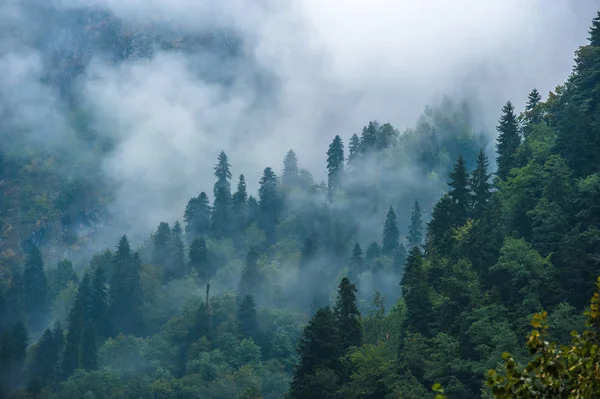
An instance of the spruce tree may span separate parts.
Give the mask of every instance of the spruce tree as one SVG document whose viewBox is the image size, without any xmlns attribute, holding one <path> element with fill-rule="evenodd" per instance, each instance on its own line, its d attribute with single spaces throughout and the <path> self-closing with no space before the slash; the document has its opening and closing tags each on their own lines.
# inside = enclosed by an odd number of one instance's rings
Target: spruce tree
<svg viewBox="0 0 600 399">
<path fill-rule="evenodd" d="M 398 131 L 389 123 L 385 123 L 378 128 L 377 135 L 376 148 L 380 151 L 394 146 L 399 135 Z"/>
<path fill-rule="evenodd" d="M 205 281 L 212 277 L 211 269 L 209 264 L 208 253 L 206 242 L 203 238 L 197 238 L 190 244 L 189 251 L 189 266 L 190 270 L 195 270 L 201 280 Z"/>
<path fill-rule="evenodd" d="M 86 321 L 86 309 L 88 301 L 87 295 L 89 295 L 90 288 L 89 285 L 89 278 L 84 277 L 81 282 L 79 287 L 79 291 L 76 297 L 74 304 L 69 313 L 68 318 L 68 326 L 65 350 L 63 354 L 62 363 L 62 374 L 64 380 L 72 375 L 74 371 L 80 367 L 80 359 L 83 328 Z"/>
<path fill-rule="evenodd" d="M 396 219 L 396 215 L 392 207 L 390 207 L 388 213 L 387 213 L 383 231 L 382 248 L 382 253 L 385 255 L 392 255 L 398 249 L 399 243 L 399 233 Z"/>
<path fill-rule="evenodd" d="M 344 148 L 343 143 L 339 135 L 336 135 L 329 147 L 327 153 L 328 187 L 328 192 L 331 194 L 340 187 L 341 183 L 344 166 Z"/>
<path fill-rule="evenodd" d="M 99 267 L 95 270 L 92 283 L 91 312 L 90 312 L 95 331 L 100 338 L 105 338 L 109 336 L 110 332 L 108 314 L 108 291 L 103 269 Z"/>
<path fill-rule="evenodd" d="M 359 138 L 357 134 L 353 134 L 349 142 L 349 147 L 348 145 L 349 153 L 347 160 L 347 165 L 350 169 L 355 165 L 361 154 L 361 143 Z"/>
<path fill-rule="evenodd" d="M 590 44 L 590 46 L 596 47 L 600 47 L 600 11 L 598 11 L 596 16 L 592 21 L 592 25 L 588 33 L 590 35 L 588 39 Z"/>
<path fill-rule="evenodd" d="M 364 267 L 363 252 L 361 248 L 359 243 L 357 242 L 354 247 L 352 253 L 350 263 L 350 267 L 351 273 L 355 276 L 362 272 Z"/>
<path fill-rule="evenodd" d="M 542 111 L 539 106 L 541 102 L 542 98 L 539 92 L 535 88 L 530 92 L 525 108 L 525 113 L 526 119 L 528 124 L 538 124 L 542 122 Z M 528 135 L 530 132 L 529 127 L 525 131 Z"/>
<path fill-rule="evenodd" d="M 258 268 L 258 258 L 259 256 L 257 248 L 251 247 L 247 254 L 245 266 L 242 271 L 241 277 L 238 289 L 238 297 L 243 298 L 247 295 L 255 295 L 257 292 L 260 279 Z"/>
<path fill-rule="evenodd" d="M 499 134 L 496 145 L 497 153 L 497 175 L 499 179 L 504 180 L 508 177 L 510 170 L 516 166 L 515 159 L 516 153 L 521 141 L 518 122 L 512 104 L 509 100 L 502 109 L 503 113 L 499 121 L 497 128 Z"/>
<path fill-rule="evenodd" d="M 188 242 L 199 236 L 206 236 L 210 230 L 210 219 L 212 211 L 210 205 L 209 200 L 205 192 L 201 192 L 198 197 L 190 199 L 186 207 L 184 215 L 185 228 Z"/>
<path fill-rule="evenodd" d="M 379 244 L 376 242 L 372 242 L 367 248 L 366 253 L 366 257 L 368 260 L 372 260 L 380 256 L 381 254 L 381 250 Z"/>
<path fill-rule="evenodd" d="M 482 217 L 491 196 L 491 188 L 490 179 L 491 175 L 487 173 L 488 163 L 487 157 L 486 157 L 482 149 L 478 154 L 476 167 L 471 174 L 470 184 L 472 192 L 472 202 L 473 216 L 478 219 Z"/>
<path fill-rule="evenodd" d="M 377 144 L 377 140 L 379 125 L 376 121 L 371 121 L 368 125 L 363 128 L 361 138 L 361 149 L 363 154 L 365 154 L 375 150 Z"/>
<path fill-rule="evenodd" d="M 98 365 L 97 340 L 96 335 L 92 321 L 87 321 L 84 325 L 81 338 L 80 359 L 79 363 L 81 368 L 88 371 L 97 369 Z"/>
<path fill-rule="evenodd" d="M 218 178 L 214 186 L 213 191 L 214 198 L 213 209 L 211 220 L 212 231 L 216 238 L 224 238 L 228 236 L 230 227 L 231 197 L 231 192 L 230 181 L 232 177 L 227 157 L 222 150 L 218 157 L 218 162 L 214 169 L 214 176 Z"/>
<path fill-rule="evenodd" d="M 277 181 L 276 176 L 271 167 L 268 167 L 264 169 L 263 175 L 259 183 L 259 219 L 258 217 L 259 226 L 265 233 L 267 238 L 267 242 L 271 244 L 275 242 L 275 230 L 278 223 L 281 210 L 281 205 L 279 195 L 277 191 Z"/>
<path fill-rule="evenodd" d="M 239 337 L 247 338 L 251 338 L 256 342 L 259 334 L 257 314 L 254 301 L 252 295 L 245 295 L 238 306 L 237 313 L 237 329 Z"/>
<path fill-rule="evenodd" d="M 221 151 L 217 158 L 217 164 L 214 168 L 214 176 L 218 179 L 213 188 L 213 194 L 216 199 L 217 195 L 217 191 L 222 188 L 228 197 L 231 197 L 231 193 L 230 182 L 232 175 L 230 171 L 230 165 L 227 156 L 224 151 Z"/>
<path fill-rule="evenodd" d="M 325 398 L 322 387 L 315 383 L 315 375 L 319 372 L 327 371 L 336 379 L 336 372 L 339 368 L 339 359 L 342 354 L 338 333 L 336 317 L 328 306 L 318 310 L 305 328 L 298 344 L 297 350 L 299 358 L 287 397 L 291 399 L 304 399 Z"/>
<path fill-rule="evenodd" d="M 168 271 L 172 278 L 183 278 L 186 274 L 184 249 L 182 228 L 180 222 L 176 221 L 171 231 L 171 237 L 169 245 L 170 258 L 168 264 L 169 266 Z"/>
<path fill-rule="evenodd" d="M 362 341 L 361 316 L 356 303 L 356 294 L 357 290 L 355 285 L 351 283 L 347 277 L 343 277 L 338 287 L 338 292 L 334 311 L 341 348 L 342 353 L 345 353 L 348 348 L 361 346 Z"/>
<path fill-rule="evenodd" d="M 48 285 L 46 277 L 41 253 L 36 246 L 32 246 L 26 258 L 23 276 L 23 283 L 25 298 L 25 305 L 27 310 L 28 322 L 29 327 L 34 331 L 39 331 L 44 327 L 47 321 L 47 316 L 49 312 L 49 305 L 50 301 Z"/>
<path fill-rule="evenodd" d="M 437 253 L 445 254 L 447 252 L 449 244 L 449 238 L 451 234 L 452 222 L 452 214 L 451 214 L 453 203 L 451 197 L 446 193 L 435 205 L 432 211 L 431 219 L 427 226 L 427 235 L 426 240 L 427 252 L 432 254 Z"/>
<path fill-rule="evenodd" d="M 234 232 L 236 237 L 240 236 L 247 226 L 247 205 L 248 197 L 246 183 L 244 175 L 240 175 L 237 187 L 237 191 L 233 194 L 232 199 L 232 208 L 234 228 Z"/>
<path fill-rule="evenodd" d="M 57 339 L 56 331 L 56 325 L 54 330 L 49 328 L 45 330 L 36 346 L 30 370 L 30 386 L 45 386 L 51 383 L 56 377 L 56 370 L 62 348 L 62 329 L 60 330 L 61 340 Z M 60 329 L 60 324 L 57 325 Z"/>
<path fill-rule="evenodd" d="M 423 266 L 423 260 L 421 250 L 417 245 L 410 249 L 401 283 L 402 291 L 407 313 L 406 321 L 408 329 L 419 333 L 426 337 L 429 336 L 429 323 L 432 312 L 432 304 L 429 295 L 429 288 L 427 282 L 427 276 Z"/>
<path fill-rule="evenodd" d="M 294 187 L 298 184 L 299 174 L 298 161 L 295 153 L 291 148 L 287 153 L 285 157 L 283 162 L 284 166 L 282 176 L 282 185 L 286 188 Z"/>
<path fill-rule="evenodd" d="M 459 154 L 457 161 L 454 165 L 453 171 L 450 174 L 450 181 L 448 184 L 451 188 L 448 194 L 452 202 L 451 215 L 453 227 L 463 226 L 469 216 L 471 193 L 469 187 L 469 178 L 463 157 Z"/>
<path fill-rule="evenodd" d="M 409 229 L 408 239 L 410 247 L 416 246 L 422 244 L 423 236 L 423 229 L 422 214 L 420 206 L 418 202 L 419 201 L 415 201 L 412 211 L 411 218 L 411 223 Z"/>
<path fill-rule="evenodd" d="M 158 227 L 156 232 L 153 236 L 152 264 L 160 266 L 166 268 L 171 257 L 170 248 L 171 234 L 171 230 L 169 224 L 165 222 L 161 222 Z"/>
</svg>

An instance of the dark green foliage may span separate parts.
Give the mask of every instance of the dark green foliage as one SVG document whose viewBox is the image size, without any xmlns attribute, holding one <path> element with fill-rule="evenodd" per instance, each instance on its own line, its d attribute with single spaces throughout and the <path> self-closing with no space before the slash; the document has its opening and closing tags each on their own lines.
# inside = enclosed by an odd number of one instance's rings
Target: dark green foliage
<svg viewBox="0 0 600 399">
<path fill-rule="evenodd" d="M 490 180 L 491 174 L 488 174 L 488 162 L 487 158 L 481 149 L 477 158 L 476 168 L 471 172 L 470 185 L 472 193 L 471 204 L 472 202 L 473 217 L 477 218 L 481 218 L 486 208 L 491 195 L 491 185 Z"/>
<path fill-rule="evenodd" d="M 198 197 L 190 199 L 186 207 L 184 214 L 185 228 L 188 242 L 199 236 L 206 236 L 210 230 L 210 218 L 212 212 L 208 198 L 205 192 L 201 192 Z"/>
<path fill-rule="evenodd" d="M 421 245 L 423 240 L 423 231 L 422 212 L 418 201 L 415 201 L 412 210 L 411 218 L 411 222 L 409 228 L 408 241 L 410 246 Z"/>
<path fill-rule="evenodd" d="M 180 222 L 176 221 L 171 231 L 171 238 L 169 245 L 170 258 L 168 263 L 167 272 L 172 278 L 181 278 L 185 276 L 187 271 L 185 267 L 184 251 L 185 251 L 183 240 L 183 233 Z"/>
<path fill-rule="evenodd" d="M 97 341 L 96 334 L 94 329 L 94 325 L 89 321 L 85 323 L 83 330 L 81 339 L 80 362 L 80 367 L 85 370 L 95 370 L 98 368 L 97 349 Z"/>
<path fill-rule="evenodd" d="M 364 265 L 363 252 L 361 248 L 359 243 L 357 242 L 354 247 L 352 253 L 350 263 L 350 268 L 352 275 L 356 276 L 363 271 Z"/>
<path fill-rule="evenodd" d="M 256 248 L 252 247 L 248 252 L 246 258 L 246 262 L 243 270 L 242 271 L 241 277 L 238 289 L 238 295 L 241 299 L 248 295 L 256 295 L 260 279 L 258 267 L 258 260 L 259 254 Z"/>
<path fill-rule="evenodd" d="M 349 154 L 347 160 L 347 166 L 350 168 L 354 166 L 357 160 L 361 155 L 361 143 L 359 138 L 357 134 L 353 134 L 350 140 L 348 148 L 349 150 Z"/>
<path fill-rule="evenodd" d="M 531 132 L 531 128 L 528 124 L 537 124 L 542 123 L 543 119 L 543 110 L 540 104 L 542 98 L 540 93 L 535 88 L 530 92 L 525 108 L 525 120 L 527 124 L 524 128 L 524 134 L 526 138 Z"/>
<path fill-rule="evenodd" d="M 451 213 L 453 203 L 451 197 L 446 193 L 435 205 L 433 209 L 430 222 L 427 225 L 427 252 L 432 253 L 436 252 L 444 254 L 448 251 L 450 231 L 452 226 Z"/>
<path fill-rule="evenodd" d="M 231 212 L 231 194 L 230 181 L 232 176 L 230 170 L 230 164 L 225 153 L 222 150 L 218 157 L 218 163 L 215 167 L 214 177 L 218 177 L 213 189 L 214 200 L 213 207 L 213 211 L 211 217 L 211 230 L 216 238 L 224 238 L 228 236 L 230 232 Z"/>
<path fill-rule="evenodd" d="M 328 186 L 329 193 L 332 194 L 339 188 L 342 181 L 342 177 L 344 168 L 344 148 L 342 140 L 339 135 L 336 135 L 329 147 L 327 154 Z"/>
<path fill-rule="evenodd" d="M 427 284 L 427 276 L 423 266 L 423 261 L 422 254 L 418 246 L 416 246 L 410 249 L 401 283 L 402 291 L 407 313 L 406 321 L 407 327 L 410 331 L 418 332 L 426 337 L 429 333 L 429 324 L 431 320 L 432 312 L 432 304 L 429 295 L 429 288 Z"/>
<path fill-rule="evenodd" d="M 64 260 L 57 263 L 56 268 L 47 270 L 46 274 L 48 278 L 49 292 L 50 297 L 52 298 L 56 297 L 61 290 L 67 287 L 69 283 L 78 284 L 78 277 L 73 268 L 73 264 L 68 260 Z"/>
<path fill-rule="evenodd" d="M 65 350 L 63 354 L 62 365 L 62 376 L 65 379 L 71 376 L 75 370 L 81 367 L 81 355 L 82 347 L 87 344 L 82 340 L 83 336 L 84 326 L 91 324 L 92 288 L 89 276 L 85 275 L 80 284 L 77 296 L 75 302 L 68 315 L 68 326 Z"/>
<path fill-rule="evenodd" d="M 250 195 L 248 198 L 247 205 L 247 225 L 251 225 L 255 223 L 258 223 L 260 211 L 260 207 L 259 204 L 254 196 Z"/>
<path fill-rule="evenodd" d="M 499 121 L 497 128 L 499 134 L 496 145 L 498 157 L 497 158 L 497 177 L 503 180 L 507 178 L 511 169 L 516 166 L 515 159 L 516 152 L 520 144 L 521 140 L 518 123 L 512 103 L 509 100 L 502 109 L 503 113 Z"/>
<path fill-rule="evenodd" d="M 397 226 L 396 215 L 392 207 L 390 207 L 386 216 L 382 237 L 382 253 L 385 255 L 390 255 L 394 253 L 398 248 L 400 243 L 399 240 L 399 231 Z"/>
<path fill-rule="evenodd" d="M 284 166 L 282 176 L 282 185 L 287 188 L 295 187 L 298 183 L 299 177 L 298 160 L 296 154 L 291 148 L 287 153 L 285 157 L 283 162 Z"/>
<path fill-rule="evenodd" d="M 379 244 L 376 242 L 372 242 L 367 248 L 366 253 L 366 257 L 368 260 L 372 260 L 380 256 L 381 254 L 381 250 Z"/>
<path fill-rule="evenodd" d="M 238 236 L 244 231 L 247 226 L 248 222 L 247 206 L 248 196 L 245 178 L 243 174 L 238 177 L 239 178 L 236 192 L 232 195 L 232 215 L 234 229 L 233 230 L 234 236 Z"/>
<path fill-rule="evenodd" d="M 450 181 L 448 184 L 450 187 L 448 194 L 451 201 L 450 214 L 450 218 L 452 226 L 457 227 L 462 226 L 466 221 L 470 214 L 471 192 L 469 186 L 469 177 L 466 168 L 465 162 L 461 154 L 459 156 L 450 175 Z"/>
<path fill-rule="evenodd" d="M 230 181 L 232 177 L 230 170 L 230 165 L 227 156 L 224 151 L 221 151 L 217 158 L 218 163 L 214 168 L 214 176 L 218 179 L 213 188 L 213 195 L 217 198 L 217 193 L 219 189 L 223 189 L 226 195 L 230 198 L 231 194 Z"/>
<path fill-rule="evenodd" d="M 211 266 L 209 260 L 207 247 L 206 242 L 203 238 L 196 238 L 191 242 L 189 249 L 189 270 L 195 270 L 199 278 L 203 280 L 208 280 L 212 275 L 212 271 Z"/>
<path fill-rule="evenodd" d="M 171 240 L 171 229 L 168 223 L 164 222 L 161 222 L 158 227 L 156 232 L 153 236 L 153 249 L 151 263 L 165 267 L 166 267 L 171 257 L 169 245 Z"/>
<path fill-rule="evenodd" d="M 11 385 L 14 387 L 18 387 L 23 383 L 24 373 L 24 368 L 28 344 L 29 344 L 29 337 L 25 322 L 19 321 L 14 326 L 10 334 L 10 367 Z"/>
<path fill-rule="evenodd" d="M 259 332 L 257 314 L 254 301 L 251 295 L 247 295 L 242 298 L 237 310 L 237 331 L 240 336 L 246 338 L 253 338 L 256 342 Z"/>
<path fill-rule="evenodd" d="M 270 167 L 264 169 L 263 175 L 260 181 L 259 194 L 259 213 L 258 217 L 259 227 L 266 232 L 267 240 L 270 243 L 274 242 L 275 238 L 275 231 L 281 211 L 281 201 L 277 189 L 277 182 L 276 175 Z"/>
<path fill-rule="evenodd" d="M 90 319 L 93 324 L 93 327 L 96 333 L 99 338 L 104 338 L 108 337 L 110 333 L 108 313 L 108 292 L 106 279 L 102 268 L 97 268 L 94 273 L 91 290 Z"/>
<path fill-rule="evenodd" d="M 49 384 L 54 380 L 60 377 L 57 372 L 60 355 L 64 346 L 62 328 L 58 322 L 53 329 L 46 329 L 36 345 L 30 372 L 30 385 L 39 386 L 44 386 Z"/>
<path fill-rule="evenodd" d="M 377 142 L 377 133 L 379 129 L 379 124 L 375 121 L 371 121 L 368 125 L 363 128 L 361 136 L 361 153 L 365 154 L 371 152 L 376 148 Z"/>
<path fill-rule="evenodd" d="M 44 327 L 47 321 L 49 306 L 49 291 L 41 253 L 36 246 L 32 246 L 26 258 L 23 276 L 23 284 L 28 326 L 34 331 L 39 331 Z"/>
<path fill-rule="evenodd" d="M 348 278 L 344 277 L 339 284 L 337 298 L 333 312 L 337 321 L 338 331 L 342 352 L 345 352 L 349 347 L 358 346 L 362 343 L 362 337 L 361 316 L 356 304 L 356 286 L 350 282 Z"/>
<path fill-rule="evenodd" d="M 590 45 L 596 47 L 600 47 L 600 12 L 599 10 L 597 16 L 593 19 L 591 29 L 590 27 L 589 34 L 589 39 Z"/>
</svg>

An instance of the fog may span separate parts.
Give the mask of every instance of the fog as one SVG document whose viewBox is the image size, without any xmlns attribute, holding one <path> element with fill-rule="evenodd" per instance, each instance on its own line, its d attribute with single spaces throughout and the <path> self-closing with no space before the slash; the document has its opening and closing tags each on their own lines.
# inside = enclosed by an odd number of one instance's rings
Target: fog
<svg viewBox="0 0 600 399">
<path fill-rule="evenodd" d="M 92 118 L 94 130 L 114 140 L 114 149 L 99 162 L 98 169 L 117 190 L 109 208 L 119 221 L 117 229 L 144 238 L 162 220 L 180 220 L 186 200 L 202 191 L 211 192 L 213 167 L 220 149 L 228 154 L 234 176 L 245 173 L 250 192 L 255 193 L 262 170 L 271 165 L 279 175 L 285 153 L 290 147 L 296 151 L 301 167 L 310 170 L 318 182 L 326 177 L 325 153 L 332 138 L 339 133 L 347 147 L 348 138 L 371 120 L 389 122 L 401 131 L 414 125 L 424 106 L 445 96 L 469 102 L 475 109 L 474 129 L 493 135 L 502 104 L 511 99 L 520 110 L 529 91 L 535 87 L 544 95 L 566 79 L 572 66 L 573 51 L 587 39 L 587 27 L 598 6 L 592 1 L 475 1 L 384 1 L 248 1 L 136 0 L 63 0 L 52 2 L 58 14 L 88 6 L 106 8 L 123 20 L 122 31 L 131 32 L 150 26 L 174 33 L 172 37 L 222 32 L 232 41 L 234 57 L 192 52 L 167 52 L 155 47 L 150 57 L 131 57 L 116 64 L 99 51 L 80 55 L 90 62 L 77 80 L 80 104 Z M 31 132 L 20 139 L 55 145 L 60 149 L 85 154 L 89 150 L 72 141 L 60 94 L 40 84 L 40 67 L 48 58 L 47 50 L 66 51 L 77 41 L 64 21 L 54 27 L 45 46 L 31 45 L 27 35 L 40 35 L 41 18 L 31 1 L 5 0 L 0 4 L 1 28 L 19 31 L 21 40 L 3 41 L 0 58 L 0 93 L 6 108 L 19 111 L 10 114 Z"/>
</svg>

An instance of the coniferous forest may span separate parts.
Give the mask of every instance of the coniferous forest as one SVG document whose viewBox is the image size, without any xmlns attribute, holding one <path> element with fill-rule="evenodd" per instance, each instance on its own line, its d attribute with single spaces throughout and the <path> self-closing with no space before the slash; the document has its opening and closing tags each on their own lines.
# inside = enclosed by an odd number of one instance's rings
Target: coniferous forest
<svg viewBox="0 0 600 399">
<path fill-rule="evenodd" d="M 293 149 L 282 155 L 282 164 L 266 166 L 254 192 L 248 188 L 245 176 L 231 173 L 237 159 L 228 157 L 226 148 L 214 155 L 214 169 L 197 172 L 213 175 L 213 187 L 199 187 L 176 220 L 153 220 L 157 228 L 134 242 L 125 230 L 115 234 L 113 243 L 90 247 L 94 228 L 104 216 L 102 209 L 113 193 L 94 167 L 95 157 L 57 152 L 43 146 L 22 149 L 21 128 L 1 120 L 12 110 L 0 108 L 0 128 L 7 132 L 0 143 L 0 398 L 288 399 L 555 398 L 600 398 L 600 244 L 600 11 L 591 23 L 588 42 L 576 51 L 572 75 L 547 96 L 533 88 L 521 110 L 508 101 L 498 110 L 495 140 L 472 129 L 473 110 L 465 103 L 447 98 L 426 108 L 414 127 L 402 132 L 387 122 L 367 121 L 360 131 L 333 134 L 326 153 L 326 179 L 317 182 Z M 146 32 L 130 34 L 114 19 L 102 13 L 79 14 L 80 27 L 94 23 L 94 45 L 109 52 L 117 63 L 129 57 L 147 57 L 157 43 L 166 51 L 190 51 L 198 46 L 215 46 L 233 58 L 237 50 L 232 40 L 177 40 Z M 111 142 L 98 132 L 77 99 L 76 75 L 84 69 L 85 56 L 76 52 L 62 57 L 44 79 L 70 104 L 77 139 L 97 155 L 111 150 Z M 86 180 L 69 174 L 71 165 L 88 171 Z"/>
</svg>

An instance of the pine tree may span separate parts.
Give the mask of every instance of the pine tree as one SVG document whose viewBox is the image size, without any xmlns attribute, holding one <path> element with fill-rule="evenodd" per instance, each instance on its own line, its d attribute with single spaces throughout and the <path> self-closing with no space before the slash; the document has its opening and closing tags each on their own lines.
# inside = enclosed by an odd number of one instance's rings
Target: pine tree
<svg viewBox="0 0 600 399">
<path fill-rule="evenodd" d="M 508 177 L 510 170 L 516 166 L 515 161 L 516 152 L 520 144 L 521 140 L 518 123 L 512 103 L 509 100 L 502 109 L 503 114 L 500 119 L 497 128 L 499 134 L 496 145 L 497 153 L 498 154 L 497 161 L 498 168 L 497 175 L 499 179 L 504 180 Z"/>
<path fill-rule="evenodd" d="M 216 238 L 224 238 L 228 236 L 230 227 L 231 195 L 230 181 L 232 176 L 226 154 L 222 150 L 218 157 L 218 162 L 214 169 L 214 176 L 218 178 L 213 189 L 214 201 L 211 222 L 212 231 Z"/>
<path fill-rule="evenodd" d="M 392 207 L 390 207 L 388 213 L 387 213 L 383 231 L 382 248 L 382 253 L 385 255 L 391 255 L 398 249 L 399 243 L 399 233 L 396 220 L 396 215 Z"/>
<path fill-rule="evenodd" d="M 338 293 L 334 310 L 341 347 L 342 353 L 345 353 L 347 349 L 354 346 L 357 347 L 361 345 L 362 341 L 361 316 L 356 304 L 356 294 L 357 290 L 355 285 L 351 283 L 347 277 L 343 277 L 338 287 Z"/>
<path fill-rule="evenodd" d="M 282 176 L 282 185 L 287 188 L 293 187 L 297 185 L 299 177 L 298 161 L 295 153 L 291 148 L 287 153 L 284 159 L 284 166 Z"/>
<path fill-rule="evenodd" d="M 171 237 L 169 245 L 170 258 L 168 262 L 169 268 L 168 266 L 169 274 L 174 278 L 183 278 L 186 274 L 184 248 L 181 224 L 177 221 L 176 221 L 171 231 Z"/>
<path fill-rule="evenodd" d="M 350 168 L 354 166 L 359 158 L 362 152 L 361 147 L 361 143 L 359 138 L 357 134 L 353 134 L 349 142 L 349 147 L 348 145 L 349 153 L 347 161 L 347 166 Z"/>
<path fill-rule="evenodd" d="M 350 264 L 351 273 L 355 276 L 362 272 L 364 267 L 363 252 L 361 248 L 359 243 L 357 242 L 354 247 L 352 253 Z"/>
<path fill-rule="evenodd" d="M 344 148 L 343 143 L 339 135 L 336 135 L 329 147 L 327 154 L 328 183 L 328 192 L 331 194 L 340 187 L 341 183 L 344 166 Z"/>
<path fill-rule="evenodd" d="M 451 215 L 454 228 L 464 225 L 469 215 L 471 194 L 469 188 L 469 178 L 463 157 L 459 154 L 457 161 L 454 165 L 453 171 L 450 174 L 450 181 L 448 184 L 451 188 L 448 194 L 452 202 Z"/>
<path fill-rule="evenodd" d="M 85 370 L 96 370 L 98 367 L 98 363 L 97 342 L 96 335 L 92 321 L 85 322 L 85 324 L 82 332 L 80 354 L 80 367 Z"/>
<path fill-rule="evenodd" d="M 593 19 L 591 28 L 590 29 L 588 33 L 590 35 L 588 39 L 590 43 L 590 46 L 596 47 L 600 47 L 600 11 L 598 11 L 597 16 Z"/>
<path fill-rule="evenodd" d="M 422 214 L 420 206 L 418 202 L 419 201 L 415 201 L 412 211 L 411 218 L 411 223 L 409 227 L 409 232 L 408 239 L 410 247 L 416 246 L 422 244 L 423 236 L 423 229 Z"/>
<path fill-rule="evenodd" d="M 542 122 L 542 112 L 539 106 L 541 102 L 542 98 L 539 92 L 534 88 L 528 96 L 528 100 L 525 107 L 525 112 L 526 118 L 528 123 L 533 124 L 538 124 Z M 526 130 L 529 132 L 529 129 Z"/>
<path fill-rule="evenodd" d="M 30 386 L 45 386 L 52 382 L 57 377 L 56 372 L 63 344 L 62 329 L 59 322 L 56 323 L 54 329 L 47 328 L 42 335 L 36 346 L 30 370 Z"/>
<path fill-rule="evenodd" d="M 25 305 L 27 310 L 28 324 L 33 331 L 40 331 L 47 322 L 47 316 L 49 312 L 49 291 L 41 253 L 36 246 L 32 246 L 26 258 L 23 276 L 23 285 L 25 297 Z"/>
<path fill-rule="evenodd" d="M 431 219 L 427 226 L 427 231 L 426 244 L 428 254 L 439 253 L 445 254 L 447 252 L 449 243 L 449 237 L 451 233 L 452 223 L 452 214 L 451 214 L 453 203 L 451 197 L 446 193 L 436 204 L 433 209 Z"/>
<path fill-rule="evenodd" d="M 470 184 L 472 191 L 472 202 L 473 216 L 478 219 L 482 217 L 491 196 L 491 188 L 490 179 L 491 175 L 487 173 L 488 163 L 487 157 L 481 149 L 477 158 L 477 164 L 471 175 Z"/>
<path fill-rule="evenodd" d="M 104 338 L 108 337 L 110 333 L 108 315 L 108 291 L 103 269 L 99 267 L 95 269 L 92 285 L 91 308 L 90 312 L 95 331 L 100 338 Z"/>
<path fill-rule="evenodd" d="M 328 398 L 320 385 L 316 383 L 314 376 L 319 372 L 330 371 L 329 375 L 336 378 L 336 372 L 339 368 L 339 358 L 342 354 L 338 336 L 336 319 L 329 307 L 318 309 L 315 315 L 304 329 L 302 336 L 299 341 L 297 351 L 300 358 L 290 385 L 290 390 L 287 397 L 291 399 L 301 399 Z"/>
<path fill-rule="evenodd" d="M 209 200 L 205 192 L 201 192 L 197 198 L 191 198 L 186 207 L 184 215 L 185 228 L 188 242 L 199 236 L 206 236 L 210 230 L 210 219 L 212 211 L 210 205 Z"/>
<path fill-rule="evenodd" d="M 254 246 L 247 252 L 246 262 L 243 270 L 242 271 L 241 278 L 238 289 L 238 297 L 243 298 L 247 295 L 255 295 L 257 292 L 260 279 L 258 268 L 258 258 L 259 256 L 258 251 Z"/>
<path fill-rule="evenodd" d="M 260 212 L 260 208 L 258 203 L 255 197 L 251 195 L 248 197 L 247 206 L 247 224 L 245 225 L 249 226 L 255 223 L 258 223 Z"/>
<path fill-rule="evenodd" d="M 401 283 L 404 301 L 406 305 L 406 310 L 407 314 L 406 321 L 409 330 L 418 332 L 424 336 L 429 336 L 429 322 L 432 311 L 432 304 L 429 295 L 429 288 L 427 284 L 427 278 L 425 270 L 423 268 L 423 261 L 422 254 L 418 246 L 414 246 L 410 251 L 405 268 Z"/>
<path fill-rule="evenodd" d="M 363 154 L 369 153 L 375 149 L 377 144 L 377 140 L 379 125 L 376 121 L 371 121 L 368 125 L 363 128 L 361 138 L 361 149 Z"/>
<path fill-rule="evenodd" d="M 156 232 L 153 236 L 152 264 L 160 266 L 164 268 L 168 265 L 168 263 L 171 258 L 170 248 L 169 246 L 171 239 L 171 230 L 169 224 L 165 222 L 161 222 L 158 227 Z"/>
<path fill-rule="evenodd" d="M 275 243 L 275 230 L 278 223 L 281 207 L 279 196 L 277 190 L 277 182 L 276 175 L 270 167 L 264 169 L 263 175 L 259 183 L 259 219 L 258 217 L 259 226 L 266 234 L 268 244 L 269 243 Z"/>
<path fill-rule="evenodd" d="M 14 326 L 10 334 L 10 364 L 11 374 L 10 372 L 11 382 L 13 387 L 19 387 L 23 381 L 24 373 L 24 368 L 27 349 L 29 342 L 29 337 L 25 323 L 23 321 L 19 321 Z"/>
<path fill-rule="evenodd" d="M 230 165 L 227 156 L 224 151 L 221 151 L 217 158 L 218 162 L 214 169 L 214 176 L 218 178 L 213 188 L 213 194 L 216 199 L 217 193 L 219 189 L 224 189 L 225 194 L 230 198 L 231 194 L 230 181 L 232 177 L 230 170 Z"/>
<path fill-rule="evenodd" d="M 377 133 L 377 137 L 376 146 L 378 150 L 383 150 L 394 146 L 399 135 L 398 131 L 389 123 L 385 123 L 379 127 Z"/>
<path fill-rule="evenodd" d="M 208 257 L 208 252 L 206 242 L 203 238 L 196 238 L 191 244 L 189 248 L 189 255 L 190 263 L 189 268 L 197 272 L 198 276 L 201 280 L 205 281 L 212 277 L 212 275 Z"/>
<path fill-rule="evenodd" d="M 63 354 L 62 365 L 62 376 L 66 380 L 74 371 L 80 367 L 80 359 L 83 327 L 86 320 L 86 306 L 89 299 L 85 297 L 89 294 L 89 278 L 84 277 L 79 287 L 79 291 L 76 297 L 75 302 L 68 315 L 68 326 L 65 350 Z"/>
<path fill-rule="evenodd" d="M 244 231 L 247 226 L 247 205 L 248 197 L 246 183 L 244 175 L 240 175 L 237 187 L 237 191 L 233 194 L 232 199 L 232 212 L 234 220 L 234 232 L 236 237 L 240 235 Z"/>
<path fill-rule="evenodd" d="M 259 331 L 257 314 L 254 301 L 252 295 L 245 295 L 238 306 L 237 315 L 237 327 L 238 335 L 245 338 L 252 338 L 256 342 Z"/>
<path fill-rule="evenodd" d="M 308 236 L 304 241 L 303 246 L 301 250 L 300 264 L 300 268 L 304 270 L 308 269 L 310 264 L 315 261 L 317 254 L 317 245 L 315 237 Z"/>
</svg>

